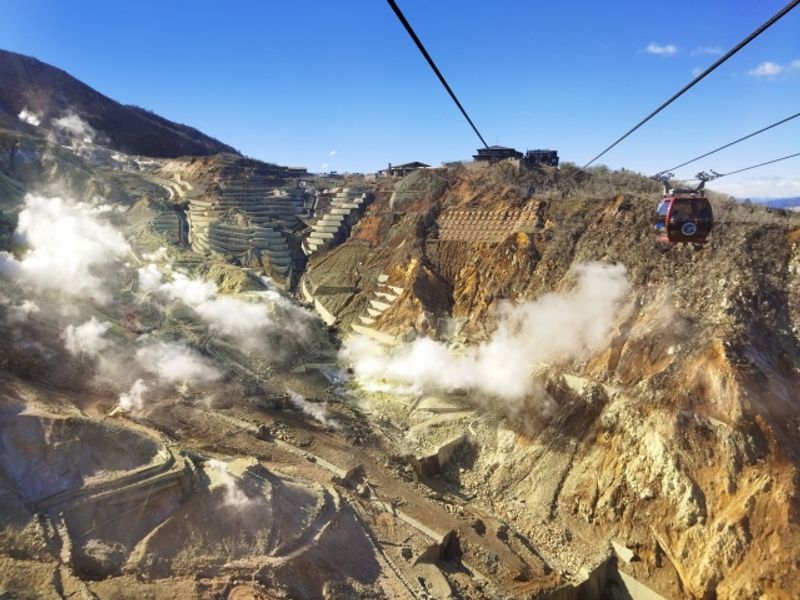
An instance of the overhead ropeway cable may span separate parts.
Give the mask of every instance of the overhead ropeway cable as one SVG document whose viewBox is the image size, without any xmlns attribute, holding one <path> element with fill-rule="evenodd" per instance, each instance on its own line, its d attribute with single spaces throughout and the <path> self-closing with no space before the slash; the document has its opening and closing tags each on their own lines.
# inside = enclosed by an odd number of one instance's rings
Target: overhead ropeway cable
<svg viewBox="0 0 800 600">
<path fill-rule="evenodd" d="M 484 147 L 488 148 L 488 145 L 457 97 L 429 54 L 400 9 L 394 0 L 387 0 L 390 6 L 436 75 L 469 124 L 480 140 Z M 800 2 L 799 0 L 794 3 Z"/>
<path fill-rule="evenodd" d="M 790 116 L 747 135 L 689 160 L 673 167 L 659 171 L 655 177 L 657 178 L 661 175 L 674 171 L 708 156 L 739 143 L 787 122 L 800 116 L 800 112 Z"/>
<path fill-rule="evenodd" d="M 725 173 L 717 173 L 712 171 L 713 175 L 708 175 L 703 172 L 697 175 L 699 180 L 704 179 L 708 181 L 735 174 L 771 164 L 779 162 L 800 156 L 800 152 L 774 159 Z"/>
<path fill-rule="evenodd" d="M 739 43 L 672 96 L 601 152 L 576 171 L 570 178 L 574 177 L 577 173 L 585 169 L 637 130 L 720 66 L 779 20 L 799 4 L 800 0 L 792 0 L 779 11 Z"/>
</svg>

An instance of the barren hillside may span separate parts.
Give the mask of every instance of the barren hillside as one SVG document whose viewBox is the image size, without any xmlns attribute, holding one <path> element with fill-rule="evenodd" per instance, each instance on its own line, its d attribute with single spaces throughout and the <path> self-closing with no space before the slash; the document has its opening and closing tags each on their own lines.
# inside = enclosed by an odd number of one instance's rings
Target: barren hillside
<svg viewBox="0 0 800 600">
<path fill-rule="evenodd" d="M 654 182 L 628 171 L 518 168 L 508 163 L 419 170 L 401 179 L 356 175 L 319 177 L 229 153 L 184 158 L 106 140 L 53 137 L 46 128 L 21 122 L 13 107 L 0 116 L 0 556 L 0 598 L 480 598 L 621 599 L 660 598 L 793 598 L 798 596 L 798 365 L 800 361 L 800 216 L 712 196 L 717 223 L 707 247 L 664 246 L 653 240 L 652 212 L 659 193 Z M 163 148 L 184 148 L 185 132 L 168 129 Z"/>
</svg>

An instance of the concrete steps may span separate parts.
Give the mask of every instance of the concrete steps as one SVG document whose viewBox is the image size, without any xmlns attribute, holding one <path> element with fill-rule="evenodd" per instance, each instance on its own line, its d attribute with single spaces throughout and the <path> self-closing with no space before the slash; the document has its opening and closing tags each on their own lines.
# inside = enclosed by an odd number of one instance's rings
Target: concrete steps
<svg viewBox="0 0 800 600">
<path fill-rule="evenodd" d="M 359 323 L 353 323 L 351 327 L 352 331 L 369 337 L 383 344 L 395 344 L 399 340 L 396 336 L 386 333 L 375 327 L 378 318 L 388 310 L 400 296 L 404 290 L 402 287 L 388 285 L 388 274 L 380 274 L 377 279 L 379 284 L 369 300 L 369 304 L 366 310 L 366 314 L 362 314 L 358 318 Z"/>
<path fill-rule="evenodd" d="M 369 327 L 353 324 L 352 326 L 352 330 L 360 334 L 365 335 L 383 344 L 390 345 L 397 343 L 397 338 L 391 335 Z"/>
<path fill-rule="evenodd" d="M 379 300 L 374 299 L 370 301 L 370 306 L 374 309 L 384 312 L 386 309 L 390 308 L 391 304 L 379 301 Z"/>
<path fill-rule="evenodd" d="M 311 232 L 301 246 L 304 253 L 308 256 L 330 247 L 347 239 L 353 226 L 361 216 L 365 207 L 373 198 L 372 194 L 358 191 L 347 188 L 339 188 L 331 197 L 329 192 L 318 195 L 316 203 L 319 207 L 322 197 L 330 200 L 327 206 L 319 210 L 317 218 L 311 225 Z"/>
<path fill-rule="evenodd" d="M 334 324 L 337 322 L 338 318 L 330 311 L 318 300 L 313 296 L 308 288 L 306 280 L 304 280 L 301 286 L 301 291 L 302 295 L 306 301 L 313 305 L 315 310 L 322 320 L 329 326 Z"/>
</svg>

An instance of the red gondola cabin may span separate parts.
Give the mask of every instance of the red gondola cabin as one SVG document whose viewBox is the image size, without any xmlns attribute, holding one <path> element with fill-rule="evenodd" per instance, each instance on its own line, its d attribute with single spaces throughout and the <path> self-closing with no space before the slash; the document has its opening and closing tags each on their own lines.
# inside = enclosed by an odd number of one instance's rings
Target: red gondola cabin
<svg viewBox="0 0 800 600">
<path fill-rule="evenodd" d="M 702 185 L 696 190 L 669 190 L 658 206 L 656 213 L 655 227 L 659 240 L 668 243 L 682 243 L 703 244 L 707 242 L 713 225 L 713 214 L 709 200 L 702 194 Z"/>
</svg>

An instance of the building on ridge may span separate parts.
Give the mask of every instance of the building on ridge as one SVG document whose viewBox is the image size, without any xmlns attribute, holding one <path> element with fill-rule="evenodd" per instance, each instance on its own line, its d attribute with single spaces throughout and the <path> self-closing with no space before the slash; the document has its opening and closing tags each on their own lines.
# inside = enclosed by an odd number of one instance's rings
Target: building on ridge
<svg viewBox="0 0 800 600">
<path fill-rule="evenodd" d="M 523 154 L 515 149 L 498 145 L 493 145 L 486 148 L 479 148 L 476 155 L 472 155 L 475 161 L 480 161 L 494 163 L 508 159 L 521 159 Z"/>
<path fill-rule="evenodd" d="M 523 164 L 528 167 L 547 166 L 558 167 L 559 161 L 558 152 L 554 150 L 536 149 L 534 150 L 528 150 L 525 154 L 523 161 Z"/>
<path fill-rule="evenodd" d="M 380 171 L 380 174 L 387 177 L 404 177 L 414 171 L 420 169 L 429 168 L 431 165 L 417 161 L 396 165 L 389 163 L 387 169 Z"/>
</svg>

